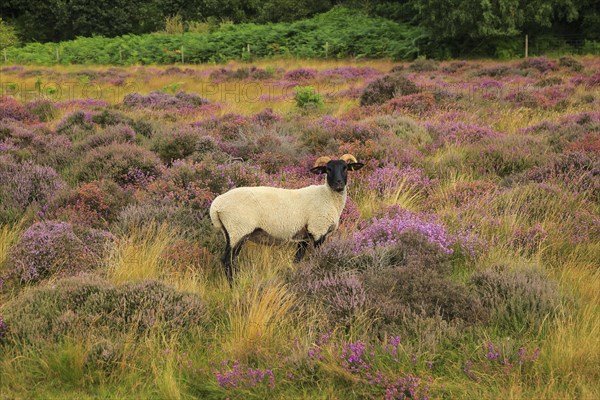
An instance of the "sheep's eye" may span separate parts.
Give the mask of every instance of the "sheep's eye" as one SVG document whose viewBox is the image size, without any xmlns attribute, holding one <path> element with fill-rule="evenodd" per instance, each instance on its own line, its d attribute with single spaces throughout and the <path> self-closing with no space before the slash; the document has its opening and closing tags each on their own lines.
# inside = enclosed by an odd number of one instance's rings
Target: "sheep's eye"
<svg viewBox="0 0 600 400">
<path fill-rule="evenodd" d="M 328 173 L 332 172 L 332 169 L 329 167 L 328 166 L 326 170 Z"/>
<path fill-rule="evenodd" d="M 349 168 L 345 165 L 343 167 L 344 172 L 345 171 Z"/>
</svg>

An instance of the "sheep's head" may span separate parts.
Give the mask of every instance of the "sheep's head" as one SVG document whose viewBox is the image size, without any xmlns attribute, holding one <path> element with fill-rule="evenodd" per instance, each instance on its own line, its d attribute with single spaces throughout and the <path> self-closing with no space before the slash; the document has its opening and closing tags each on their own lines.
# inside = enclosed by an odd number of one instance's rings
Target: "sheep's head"
<svg viewBox="0 0 600 400">
<path fill-rule="evenodd" d="M 347 171 L 357 171 L 365 165 L 363 163 L 359 163 L 353 155 L 349 154 L 345 154 L 337 160 L 332 160 L 331 158 L 324 156 L 320 157 L 315 161 L 315 165 L 310 171 L 316 174 L 327 174 L 327 182 L 331 189 L 338 192 L 342 192 L 345 188 L 347 183 Z"/>
</svg>

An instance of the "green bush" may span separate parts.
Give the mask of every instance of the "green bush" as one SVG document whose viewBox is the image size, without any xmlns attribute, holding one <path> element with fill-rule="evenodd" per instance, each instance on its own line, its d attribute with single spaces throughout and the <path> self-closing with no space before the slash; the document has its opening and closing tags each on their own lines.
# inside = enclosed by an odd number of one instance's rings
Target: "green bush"
<svg viewBox="0 0 600 400">
<path fill-rule="evenodd" d="M 413 59 L 419 52 L 414 40 L 422 35 L 422 29 L 391 21 L 380 17 L 368 16 L 358 11 L 345 8 L 337 8 L 309 19 L 288 23 L 280 23 L 267 25 L 247 24 L 232 25 L 211 33 L 189 33 L 171 35 L 163 33 L 140 35 L 128 35 L 112 38 L 98 36 L 82 38 L 59 43 L 61 64 L 107 64 L 120 65 L 143 64 L 171 64 L 182 61 L 180 49 L 184 48 L 185 63 L 224 62 L 242 57 L 242 49 L 250 48 L 250 54 L 245 50 L 244 55 L 255 57 L 290 56 L 315 58 L 326 57 L 334 58 L 347 57 L 388 57 L 398 59 Z M 8 62 L 23 64 L 40 64 L 51 65 L 57 63 L 56 43 L 31 43 L 21 47 L 10 47 L 7 51 Z"/>
<path fill-rule="evenodd" d="M 310 108 L 321 108 L 324 104 L 322 96 L 316 92 L 314 88 L 310 86 L 300 86 L 295 88 L 294 97 L 297 106 L 303 109 Z"/>
</svg>

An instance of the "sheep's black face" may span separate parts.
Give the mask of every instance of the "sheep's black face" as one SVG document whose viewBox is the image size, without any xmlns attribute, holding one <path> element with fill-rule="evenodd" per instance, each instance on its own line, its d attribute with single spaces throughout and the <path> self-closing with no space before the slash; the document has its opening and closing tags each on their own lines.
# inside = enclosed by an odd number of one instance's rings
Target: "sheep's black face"
<svg viewBox="0 0 600 400">
<path fill-rule="evenodd" d="M 337 192 L 343 192 L 347 184 L 347 172 L 350 170 L 357 170 L 363 167 L 363 163 L 347 163 L 343 160 L 331 160 L 326 165 L 317 167 L 311 169 L 311 172 L 318 174 L 327 173 L 327 183 L 331 189 Z"/>
</svg>

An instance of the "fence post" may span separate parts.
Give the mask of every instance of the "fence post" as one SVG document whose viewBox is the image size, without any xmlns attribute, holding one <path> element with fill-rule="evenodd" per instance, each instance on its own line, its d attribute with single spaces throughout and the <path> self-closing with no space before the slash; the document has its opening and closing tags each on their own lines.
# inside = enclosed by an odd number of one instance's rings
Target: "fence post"
<svg viewBox="0 0 600 400">
<path fill-rule="evenodd" d="M 527 60 L 528 56 L 528 34 L 526 34 L 525 37 L 525 57 Z"/>
<path fill-rule="evenodd" d="M 4 60 L 4 62 L 7 63 L 7 50 L 5 47 L 3 50 Z"/>
<path fill-rule="evenodd" d="M 59 54 L 59 49 L 57 45 L 56 50 L 56 60 L 58 64 L 59 61 L 59 57 L 60 59 Z"/>
<path fill-rule="evenodd" d="M 181 49 L 181 63 L 184 64 L 184 47 L 182 44 Z"/>
</svg>

